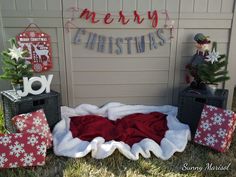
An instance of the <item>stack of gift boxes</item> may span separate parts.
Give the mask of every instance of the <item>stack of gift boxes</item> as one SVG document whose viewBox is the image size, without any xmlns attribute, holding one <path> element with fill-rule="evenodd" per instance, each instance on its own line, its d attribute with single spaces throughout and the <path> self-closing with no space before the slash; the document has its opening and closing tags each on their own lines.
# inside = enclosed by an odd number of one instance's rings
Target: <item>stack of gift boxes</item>
<svg viewBox="0 0 236 177">
<path fill-rule="evenodd" d="M 32 166 L 45 165 L 46 150 L 52 147 L 52 136 L 43 108 L 34 112 L 29 113 L 25 114 L 21 114 L 13 117 L 12 119 L 13 127 L 14 125 L 18 133 L 0 134 L 0 168 L 10 168 Z"/>
<path fill-rule="evenodd" d="M 198 144 L 209 147 L 215 150 L 220 152 L 224 152 L 228 150 L 230 146 L 233 137 L 233 133 L 235 129 L 236 125 L 236 114 L 232 111 L 226 109 L 226 105 L 228 93 L 227 90 L 220 90 L 214 95 L 210 94 L 210 95 L 200 93 L 193 93 L 190 88 L 187 88 L 181 92 L 179 98 L 179 110 L 178 117 L 180 121 L 189 125 L 191 130 L 192 138 L 193 141 Z"/>
<path fill-rule="evenodd" d="M 43 93 L 39 95 L 33 95 L 31 94 L 25 97 L 21 97 L 13 90 L 6 90 L 1 93 L 4 114 L 5 126 L 9 134 L 0 134 L 0 168 L 10 168 L 32 166 L 44 165 L 46 156 L 47 149 L 52 148 L 52 135 L 51 131 L 56 123 L 60 121 L 60 98 L 59 93 L 52 90 L 48 93 Z"/>
</svg>

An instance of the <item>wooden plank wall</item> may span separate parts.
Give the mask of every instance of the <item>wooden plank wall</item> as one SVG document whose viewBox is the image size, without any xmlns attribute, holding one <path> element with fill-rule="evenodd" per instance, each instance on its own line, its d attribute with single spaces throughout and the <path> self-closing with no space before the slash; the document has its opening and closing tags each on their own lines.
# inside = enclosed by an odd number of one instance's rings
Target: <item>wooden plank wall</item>
<svg viewBox="0 0 236 177">
<path fill-rule="evenodd" d="M 43 0 L 39 1 L 35 0 L 0 0 L 1 6 L 2 18 L 4 29 L 4 40 L 5 44 L 9 38 L 15 36 L 26 28 L 30 22 L 36 23 L 42 30 L 51 35 L 52 44 L 53 62 L 53 69 L 49 72 L 43 73 L 44 75 L 53 74 L 54 76 L 52 84 L 52 89 L 53 89 L 62 93 L 62 101 L 65 105 L 67 102 L 67 89 L 66 80 L 64 50 L 63 28 L 62 19 L 62 5 L 61 0 Z"/>
<path fill-rule="evenodd" d="M 176 104 L 179 90 L 186 86 L 183 79 L 185 73 L 184 66 L 190 59 L 194 52 L 193 35 L 199 32 L 209 35 L 214 40 L 219 42 L 219 51 L 222 53 L 233 53 L 229 50 L 234 4 L 234 0 L 123 0 L 47 0 L 0 0 L 2 8 L 3 25 L 5 29 L 5 39 L 16 34 L 24 28 L 32 20 L 52 36 L 54 69 L 49 72 L 54 74 L 53 88 L 54 88 L 62 93 L 63 103 L 71 106 L 75 106 L 82 103 L 88 103 L 102 105 L 111 101 L 118 101 L 130 104 L 144 104 L 151 105 Z M 163 27 L 164 23 L 164 15 L 160 13 L 162 10 L 167 9 L 175 22 L 174 39 L 168 42 L 165 46 L 161 46 L 156 50 L 148 51 L 143 54 L 138 54 L 135 52 L 128 56 L 125 47 L 123 55 L 119 55 L 104 53 L 98 53 L 85 48 L 85 43 L 86 39 L 82 39 L 82 44 L 74 45 L 73 40 L 77 29 L 71 29 L 70 32 L 63 30 L 63 26 L 70 17 L 69 8 L 71 7 L 88 8 L 101 13 L 110 12 L 116 14 L 121 8 L 128 16 L 135 8 L 141 13 L 151 9 L 157 9 L 160 15 L 159 27 Z M 104 25 L 103 23 L 93 24 L 78 18 L 75 22 L 76 26 L 83 28 L 91 32 L 120 37 L 134 36 L 148 33 L 153 31 L 147 22 L 140 25 L 130 23 L 125 26 L 115 22 L 110 25 Z M 232 80 L 225 85 L 230 89 L 229 105 L 231 104 L 235 78 L 231 71 L 231 76 Z M 229 58 L 230 64 L 235 64 L 232 58 Z M 132 51 L 134 51 L 134 44 L 132 44 Z M 99 14 L 98 18 L 103 18 Z"/>
<path fill-rule="evenodd" d="M 172 101 L 174 78 L 175 54 L 170 52 L 175 48 L 176 40 L 169 41 L 165 46 L 159 46 L 157 50 L 149 51 L 148 47 L 149 45 L 147 36 L 146 38 L 146 52 L 142 54 L 138 54 L 135 50 L 135 43 L 132 43 L 131 54 L 127 54 L 126 46 L 123 47 L 124 51 L 122 55 L 109 54 L 106 47 L 105 53 L 99 53 L 95 50 L 87 50 L 85 47 L 88 36 L 83 36 L 81 45 L 74 44 L 73 40 L 76 33 L 76 29 L 72 29 L 69 33 L 65 31 L 66 51 L 66 58 L 71 58 L 70 64 L 67 64 L 68 88 L 68 94 L 70 105 L 74 106 L 83 103 L 90 103 L 98 105 L 102 105 L 111 101 L 115 101 L 132 104 L 161 105 L 171 103 Z M 75 6 L 85 8 L 93 9 L 104 13 L 109 11 L 117 15 L 120 9 L 124 10 L 126 14 L 130 14 L 134 9 L 138 9 L 140 13 L 145 12 L 150 9 L 158 9 L 160 12 L 167 7 L 177 20 L 178 10 L 178 1 L 174 2 L 172 7 L 171 1 L 148 1 L 144 0 L 132 1 L 107 1 L 105 0 L 87 1 L 64 1 L 65 13 L 65 23 L 70 14 L 65 10 L 70 7 Z M 79 27 L 84 28 L 88 31 L 97 33 L 101 35 L 108 35 L 114 38 L 118 37 L 139 36 L 150 32 L 154 32 L 154 29 L 150 28 L 150 24 L 146 21 L 140 25 L 134 24 L 131 19 L 129 25 L 120 25 L 115 18 L 113 25 L 105 25 L 99 22 L 95 25 L 79 19 L 74 22 Z M 160 14 L 161 18 L 159 26 L 163 28 L 164 20 L 164 15 Z M 169 30 L 165 30 L 166 35 L 169 36 Z M 98 18 L 103 18 L 99 14 Z M 108 46 L 107 42 L 104 46 Z"/>
<path fill-rule="evenodd" d="M 0 49 L 6 48 L 5 47 L 5 43 L 3 42 L 4 40 L 5 35 L 4 34 L 4 30 L 2 22 L 2 16 L 0 12 Z M 4 90 L 9 89 L 10 86 L 8 82 L 7 81 L 3 81 L 3 79 L 0 83 L 0 90 Z M 2 62 L 0 59 L 0 68 L 2 68 Z M 0 70 L 0 74 L 2 74 L 2 70 Z M 1 5 L 0 3 L 0 7 L 1 9 Z"/>
</svg>

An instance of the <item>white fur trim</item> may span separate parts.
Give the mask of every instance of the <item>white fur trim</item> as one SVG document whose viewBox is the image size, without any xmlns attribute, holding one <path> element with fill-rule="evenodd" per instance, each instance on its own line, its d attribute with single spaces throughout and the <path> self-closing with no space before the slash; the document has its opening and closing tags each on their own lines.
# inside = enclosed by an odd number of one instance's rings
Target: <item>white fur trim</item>
<svg viewBox="0 0 236 177">
<path fill-rule="evenodd" d="M 132 105 L 126 105 L 119 103 L 113 102 L 115 103 L 109 103 L 100 108 L 96 106 L 87 104 L 83 104 L 79 106 L 74 109 L 66 107 L 61 107 L 62 115 L 62 120 L 54 127 L 53 133 L 54 153 L 57 155 L 77 158 L 86 156 L 87 154 L 91 152 L 92 156 L 97 159 L 101 159 L 105 158 L 109 156 L 117 149 L 125 156 L 129 159 L 134 160 L 138 160 L 140 154 L 145 158 L 149 158 L 152 152 L 155 156 L 165 160 L 169 159 L 175 152 L 182 152 L 185 148 L 190 137 L 190 130 L 188 126 L 179 122 L 176 117 L 177 113 L 177 108 L 172 106 L 167 105 L 163 106 L 154 106 Z M 105 142 L 104 138 L 100 137 L 94 138 L 91 142 L 83 141 L 78 138 L 73 138 L 70 130 L 69 129 L 70 121 L 69 117 L 73 116 L 88 115 L 98 115 L 102 116 L 114 121 L 128 115 L 136 113 L 149 113 L 152 112 L 159 112 L 167 114 L 167 123 L 169 130 L 167 130 L 164 137 L 161 141 L 160 145 L 151 139 L 146 138 L 142 140 L 138 143 L 133 144 L 131 147 L 123 142 L 111 141 Z"/>
</svg>

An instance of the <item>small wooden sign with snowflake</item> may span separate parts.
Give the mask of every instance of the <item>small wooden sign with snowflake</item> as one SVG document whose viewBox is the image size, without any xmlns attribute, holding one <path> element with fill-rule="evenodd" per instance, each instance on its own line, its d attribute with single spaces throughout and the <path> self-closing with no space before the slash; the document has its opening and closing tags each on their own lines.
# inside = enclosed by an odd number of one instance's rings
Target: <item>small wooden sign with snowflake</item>
<svg viewBox="0 0 236 177">
<path fill-rule="evenodd" d="M 16 36 L 16 39 L 19 46 L 28 52 L 28 55 L 24 58 L 27 60 L 32 64 L 32 67 L 35 72 L 43 72 L 48 70 L 52 68 L 53 64 L 52 63 L 52 57 L 51 40 L 49 35 L 43 32 L 29 31 L 24 31 Z"/>
</svg>

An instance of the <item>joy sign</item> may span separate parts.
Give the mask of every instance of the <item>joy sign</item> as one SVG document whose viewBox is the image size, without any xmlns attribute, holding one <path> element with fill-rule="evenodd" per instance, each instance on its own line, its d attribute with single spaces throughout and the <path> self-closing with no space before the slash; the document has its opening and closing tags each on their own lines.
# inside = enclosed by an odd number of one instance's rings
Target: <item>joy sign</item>
<svg viewBox="0 0 236 177">
<path fill-rule="evenodd" d="M 37 77 L 33 77 L 29 79 L 27 77 L 23 77 L 23 83 L 24 91 L 20 90 L 17 91 L 17 94 L 22 97 L 24 97 L 28 95 L 29 94 L 38 95 L 44 92 L 45 91 L 47 92 L 45 93 L 50 93 L 50 86 L 53 76 L 54 75 L 50 75 L 49 74 L 48 79 L 44 76 Z M 38 82 L 42 85 L 41 86 L 39 89 L 35 90 L 32 87 L 32 86 L 34 82 Z"/>
</svg>

